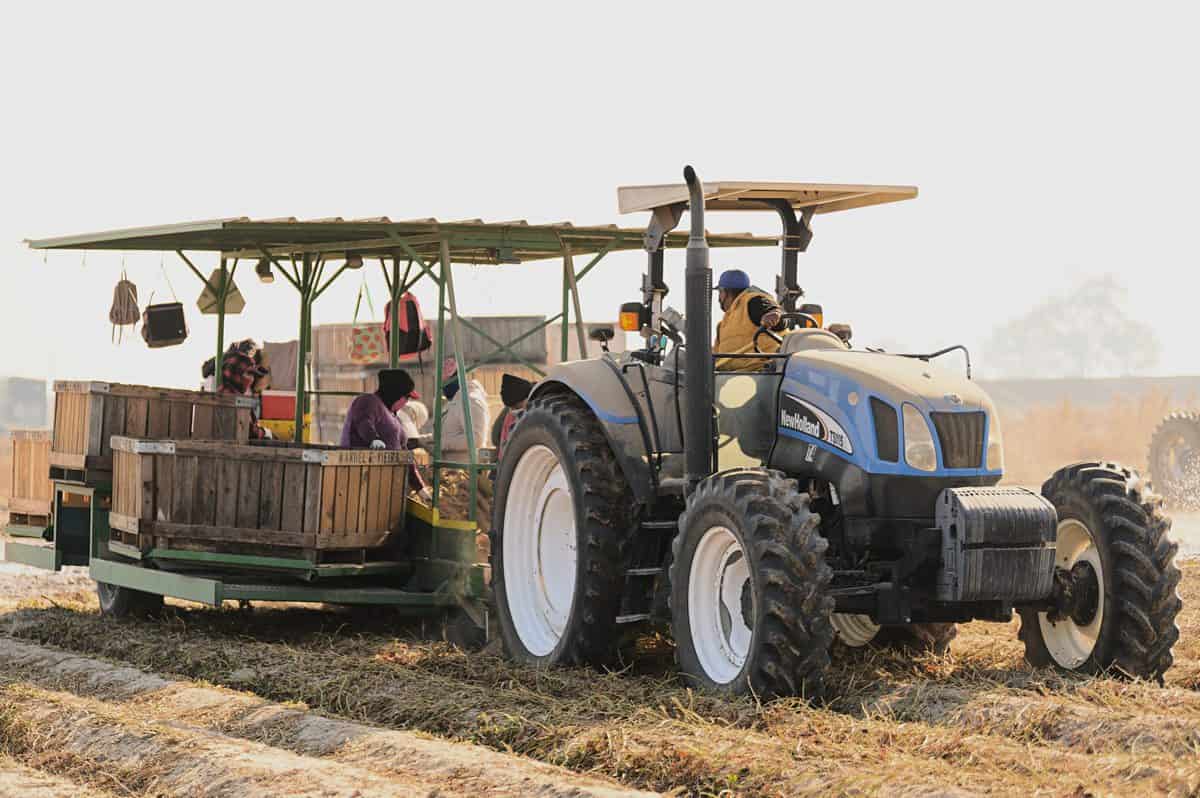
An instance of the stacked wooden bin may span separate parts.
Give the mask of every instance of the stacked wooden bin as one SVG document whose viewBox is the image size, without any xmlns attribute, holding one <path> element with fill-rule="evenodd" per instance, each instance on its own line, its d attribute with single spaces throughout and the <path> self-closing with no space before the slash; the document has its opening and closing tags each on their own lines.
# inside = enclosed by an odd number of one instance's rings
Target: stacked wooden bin
<svg viewBox="0 0 1200 798">
<path fill-rule="evenodd" d="M 253 401 L 247 398 L 211 393 L 112 383 L 88 382 L 56 382 L 53 436 L 49 458 L 50 472 L 54 479 L 92 484 L 109 482 L 113 465 L 112 437 L 121 436 L 163 440 L 210 440 L 247 441 L 249 434 Z"/>
<path fill-rule="evenodd" d="M 322 563 L 365 563 L 381 550 L 387 549 L 403 526 L 408 466 L 413 460 L 408 452 L 374 450 L 350 451 L 329 447 L 290 445 L 255 445 L 202 441 L 153 441 L 114 437 L 113 507 L 109 520 L 114 542 L 159 557 L 169 557 L 172 552 L 212 552 L 249 558 L 244 564 L 282 565 L 274 560 L 304 560 L 315 566 Z"/>
<path fill-rule="evenodd" d="M 9 525 L 8 530 L 10 534 L 41 536 L 41 532 L 50 524 L 53 485 L 49 478 L 50 431 L 41 429 L 20 429 L 12 431 L 12 486 L 9 501 Z"/>
</svg>

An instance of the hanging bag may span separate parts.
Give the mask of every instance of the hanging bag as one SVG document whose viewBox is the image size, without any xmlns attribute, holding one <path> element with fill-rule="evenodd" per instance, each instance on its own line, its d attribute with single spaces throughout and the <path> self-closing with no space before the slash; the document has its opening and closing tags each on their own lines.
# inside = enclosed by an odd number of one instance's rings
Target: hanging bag
<svg viewBox="0 0 1200 798">
<path fill-rule="evenodd" d="M 360 364 L 384 363 L 387 359 L 386 337 L 381 324 L 370 324 L 358 325 L 358 317 L 363 297 L 365 292 L 371 316 L 374 316 L 373 304 L 364 279 L 358 294 L 352 323 L 350 361 Z"/>
<path fill-rule="evenodd" d="M 153 293 L 142 315 L 142 337 L 150 348 L 161 348 L 181 344 L 189 336 L 182 303 L 178 301 L 164 267 L 163 274 L 176 302 L 153 304 Z"/>
<path fill-rule="evenodd" d="M 398 316 L 399 340 L 398 357 L 410 361 L 432 347 L 432 332 L 429 323 L 423 318 L 418 300 L 412 292 L 406 292 L 400 299 Z M 389 353 L 391 341 L 391 302 L 385 308 L 383 330 Z"/>
<path fill-rule="evenodd" d="M 121 279 L 114 288 L 113 299 L 109 314 L 109 319 L 113 326 L 113 336 L 117 338 L 118 344 L 123 334 L 121 329 L 121 336 L 117 336 L 118 328 L 136 324 L 140 318 L 136 285 L 127 279 L 127 276 L 123 268 Z"/>
</svg>

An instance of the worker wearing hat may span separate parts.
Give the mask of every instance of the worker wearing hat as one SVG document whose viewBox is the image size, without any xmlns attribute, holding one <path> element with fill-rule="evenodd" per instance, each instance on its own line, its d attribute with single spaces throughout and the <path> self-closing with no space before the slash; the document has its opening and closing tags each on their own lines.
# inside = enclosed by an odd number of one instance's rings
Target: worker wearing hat
<svg viewBox="0 0 1200 798">
<path fill-rule="evenodd" d="M 718 302 L 725 316 L 718 322 L 716 340 L 713 348 L 714 354 L 754 352 L 754 340 L 760 326 L 778 332 L 784 329 L 782 310 L 769 294 L 752 286 L 748 274 L 742 270 L 733 269 L 722 272 L 715 289 L 718 293 Z M 759 358 L 726 358 L 718 360 L 718 368 L 722 370 L 760 370 L 766 362 Z M 779 345 L 766 335 L 757 338 L 760 352 L 771 353 L 778 351 Z"/>
<path fill-rule="evenodd" d="M 378 386 L 375 392 L 358 396 L 352 403 L 347 413 L 340 440 L 340 446 L 346 448 L 379 448 L 393 450 L 402 450 L 407 448 L 406 434 L 394 414 L 410 400 L 419 398 L 413 379 L 406 371 L 399 369 L 384 369 L 378 373 Z"/>
</svg>

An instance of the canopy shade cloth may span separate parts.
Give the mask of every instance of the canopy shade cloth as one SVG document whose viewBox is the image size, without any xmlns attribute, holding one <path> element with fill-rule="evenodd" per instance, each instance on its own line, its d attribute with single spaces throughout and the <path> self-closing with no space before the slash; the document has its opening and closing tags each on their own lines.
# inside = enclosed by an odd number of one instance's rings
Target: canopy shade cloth
<svg viewBox="0 0 1200 798">
<path fill-rule="evenodd" d="M 437 260 L 443 239 L 449 244 L 451 262 L 474 264 L 515 263 L 562 256 L 567 249 L 576 255 L 643 248 L 644 229 L 612 226 L 578 227 L 570 223 L 533 224 L 523 221 L 485 222 L 477 219 L 443 222 L 430 218 L 394 222 L 386 217 L 347 220 L 342 218 L 303 220 L 292 218 L 257 220 L 241 217 L 99 232 L 25 241 L 31 248 L 45 250 L 212 251 L 239 258 L 286 257 L 313 254 L 334 261 L 351 255 L 366 256 L 394 255 L 401 240 L 426 261 Z M 778 238 L 739 234 L 709 234 L 708 243 L 713 247 L 777 246 Z M 687 233 L 670 233 L 665 246 L 679 249 L 687 245 Z"/>
<path fill-rule="evenodd" d="M 815 214 L 820 214 L 915 198 L 918 192 L 915 186 L 896 186 L 743 181 L 703 182 L 705 209 L 714 210 L 761 211 L 765 209 L 764 200 L 784 199 L 796 210 L 810 210 Z M 618 187 L 618 204 L 620 213 L 630 213 L 688 201 L 688 189 L 684 183 L 659 185 Z"/>
</svg>

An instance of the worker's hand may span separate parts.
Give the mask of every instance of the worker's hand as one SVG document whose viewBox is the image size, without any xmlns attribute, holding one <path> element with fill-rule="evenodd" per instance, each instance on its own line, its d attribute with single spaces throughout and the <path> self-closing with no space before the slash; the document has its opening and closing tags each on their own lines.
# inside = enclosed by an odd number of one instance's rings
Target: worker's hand
<svg viewBox="0 0 1200 798">
<path fill-rule="evenodd" d="M 763 314 L 760 325 L 768 329 L 774 329 L 779 326 L 782 320 L 781 310 L 771 310 Z"/>
<path fill-rule="evenodd" d="M 386 445 L 381 439 L 376 439 L 371 442 L 370 447 L 373 450 L 381 450 L 386 449 Z"/>
</svg>

